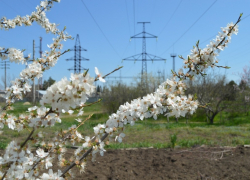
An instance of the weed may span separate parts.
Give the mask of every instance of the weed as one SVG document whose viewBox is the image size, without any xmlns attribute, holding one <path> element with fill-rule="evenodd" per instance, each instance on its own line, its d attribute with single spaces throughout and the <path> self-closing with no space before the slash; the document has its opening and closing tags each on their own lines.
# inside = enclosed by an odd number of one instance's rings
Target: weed
<svg viewBox="0 0 250 180">
<path fill-rule="evenodd" d="M 175 148 L 177 140 L 177 135 L 175 134 L 170 134 L 170 136 L 171 148 Z"/>
</svg>

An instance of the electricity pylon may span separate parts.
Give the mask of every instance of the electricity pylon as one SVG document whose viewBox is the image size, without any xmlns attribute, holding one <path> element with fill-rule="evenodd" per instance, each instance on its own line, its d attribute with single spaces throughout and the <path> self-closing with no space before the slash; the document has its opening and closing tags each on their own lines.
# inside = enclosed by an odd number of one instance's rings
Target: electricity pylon
<svg viewBox="0 0 250 180">
<path fill-rule="evenodd" d="M 150 54 L 146 52 L 146 38 L 156 38 L 157 40 L 157 36 L 151 34 L 146 32 L 145 29 L 145 24 L 151 22 L 138 22 L 138 24 L 143 24 L 143 30 L 142 32 L 131 37 L 131 39 L 134 38 L 142 38 L 142 53 L 131 56 L 124 59 L 122 60 L 131 61 L 142 61 L 141 79 L 142 90 L 144 91 L 146 90 L 148 86 L 147 79 L 147 61 L 166 61 L 166 59 L 159 57 L 155 55 Z"/>
<path fill-rule="evenodd" d="M 82 48 L 80 44 L 79 34 L 77 34 L 77 35 L 74 48 L 72 49 L 70 49 L 70 51 L 74 51 L 74 57 L 69 59 L 65 59 L 67 60 L 65 61 L 74 60 L 74 68 L 67 69 L 70 70 L 74 70 L 75 75 L 76 74 L 80 74 L 82 69 L 84 69 L 84 70 L 86 69 L 81 67 L 81 61 L 83 60 L 88 61 L 90 60 L 83 57 L 81 57 L 81 51 L 87 51 L 87 50 Z"/>
</svg>

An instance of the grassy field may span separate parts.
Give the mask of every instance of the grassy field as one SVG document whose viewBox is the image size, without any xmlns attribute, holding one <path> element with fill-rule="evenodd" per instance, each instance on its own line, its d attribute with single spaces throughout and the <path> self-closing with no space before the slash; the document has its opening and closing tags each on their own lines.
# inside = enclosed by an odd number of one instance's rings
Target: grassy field
<svg viewBox="0 0 250 180">
<path fill-rule="evenodd" d="M 162 148 L 170 147 L 171 143 L 170 139 L 171 135 L 176 135 L 177 138 L 176 143 L 176 147 L 191 147 L 200 145 L 217 146 L 235 146 L 245 144 L 250 144 L 250 116 L 244 115 L 234 115 L 227 113 L 223 113 L 215 118 L 215 122 L 212 126 L 206 122 L 206 117 L 199 113 L 189 118 L 187 125 L 186 122 L 186 118 L 181 118 L 177 124 L 173 117 L 168 123 L 166 117 L 160 116 L 158 120 L 148 119 L 144 121 L 138 121 L 134 126 L 126 125 L 125 132 L 126 136 L 123 141 L 123 143 L 117 143 L 115 142 L 106 147 L 114 149 L 119 148 L 149 147 Z M 109 115 L 102 110 L 101 104 L 96 104 L 92 106 L 84 108 L 84 114 L 81 118 L 85 118 L 93 113 L 95 114 L 78 130 L 84 135 L 93 135 L 93 127 L 99 123 L 103 123 L 107 120 Z M 0 149 L 4 149 L 10 141 L 11 139 L 22 140 L 27 136 L 28 132 L 22 132 L 20 133 L 12 131 L 5 127 L 4 132 L 0 137 Z M 58 131 L 62 129 L 66 129 L 73 124 L 77 124 L 76 115 L 68 116 L 70 115 L 62 116 L 62 123 L 50 128 L 44 128 L 44 131 L 47 132 L 49 137 L 54 137 L 53 132 Z M 23 105 L 23 103 L 16 103 L 14 111 L 8 111 L 8 113 L 12 113 L 16 115 L 20 113 L 25 112 L 30 105 Z"/>
</svg>

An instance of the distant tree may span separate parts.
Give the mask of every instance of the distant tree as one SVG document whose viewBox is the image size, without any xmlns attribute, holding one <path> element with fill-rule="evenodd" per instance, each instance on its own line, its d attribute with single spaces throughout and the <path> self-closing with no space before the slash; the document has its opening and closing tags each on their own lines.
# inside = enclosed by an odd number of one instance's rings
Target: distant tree
<svg viewBox="0 0 250 180">
<path fill-rule="evenodd" d="M 139 97 L 143 96 L 142 92 L 140 87 L 136 86 L 129 86 L 125 84 L 119 83 L 118 83 L 114 85 L 110 85 L 109 87 L 104 87 L 101 96 L 103 100 L 103 106 L 105 110 L 109 113 L 115 113 L 118 109 L 120 105 L 125 103 L 126 102 L 130 102 L 130 101 Z"/>
<path fill-rule="evenodd" d="M 248 115 L 249 110 L 250 106 L 250 89 L 246 81 L 242 79 L 241 80 L 238 87 L 237 97 L 236 100 L 238 103 L 232 110 L 232 111 L 236 111 L 240 113 L 244 113 Z"/>
<path fill-rule="evenodd" d="M 239 87 L 243 89 L 244 88 L 249 88 L 250 86 L 250 66 L 247 66 L 247 65 L 242 69 L 244 70 L 240 72 L 239 75 L 241 79 Z"/>
<path fill-rule="evenodd" d="M 102 91 L 102 89 L 100 85 L 98 85 L 96 91 L 97 94 L 100 94 Z"/>
<path fill-rule="evenodd" d="M 42 90 L 45 90 L 50 86 L 56 82 L 55 80 L 50 77 L 49 78 L 48 80 L 44 80 Z"/>
<path fill-rule="evenodd" d="M 226 87 L 224 88 L 231 90 L 232 90 L 232 92 L 228 94 L 228 99 L 227 100 L 231 101 L 235 101 L 236 99 L 237 93 L 237 89 L 238 87 L 236 83 L 232 80 L 227 84 L 226 83 Z"/>
<path fill-rule="evenodd" d="M 249 87 L 247 87 L 247 84 L 242 78 L 239 85 L 239 87 L 241 90 L 245 90 Z"/>
<path fill-rule="evenodd" d="M 114 85 L 106 86 L 103 87 L 103 92 L 102 90 L 101 96 L 103 99 L 103 105 L 107 112 L 112 113 L 116 112 L 121 104 L 123 104 L 139 97 L 142 97 L 147 94 L 150 93 L 154 92 L 158 87 L 162 80 L 157 77 L 152 76 L 152 73 L 148 73 L 150 74 L 147 74 L 148 89 L 144 90 L 142 89 L 141 80 L 140 78 L 134 78 L 134 80 L 133 85 L 127 85 L 122 83 L 118 83 Z"/>
<path fill-rule="evenodd" d="M 213 124 L 215 116 L 220 112 L 230 107 L 232 103 L 233 99 L 234 101 L 236 97 L 236 92 L 235 83 L 233 82 L 226 83 L 226 76 L 224 75 L 215 74 L 213 73 L 214 74 L 209 74 L 203 77 L 198 77 L 196 81 L 192 82 L 188 82 L 190 87 L 186 92 L 188 94 L 192 94 L 196 96 L 200 104 L 205 110 L 207 118 L 208 119 L 210 124 Z"/>
<path fill-rule="evenodd" d="M 239 103 L 238 107 L 237 108 L 239 112 L 243 112 L 247 114 L 248 116 L 248 112 L 250 107 L 250 66 L 248 66 L 246 65 L 243 69 L 239 75 L 241 79 L 240 83 L 239 84 L 239 91 L 238 95 L 237 100 Z"/>
</svg>

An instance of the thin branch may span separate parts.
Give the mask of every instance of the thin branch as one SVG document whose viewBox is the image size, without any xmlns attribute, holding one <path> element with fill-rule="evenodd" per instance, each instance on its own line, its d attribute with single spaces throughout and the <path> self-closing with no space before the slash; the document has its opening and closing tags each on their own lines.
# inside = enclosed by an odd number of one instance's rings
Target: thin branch
<svg viewBox="0 0 250 180">
<path fill-rule="evenodd" d="M 48 112 L 44 115 L 45 116 L 41 118 L 44 119 L 45 119 L 47 115 L 55 111 L 52 110 L 52 107 L 51 107 Z"/>
<path fill-rule="evenodd" d="M 26 144 L 31 138 L 31 137 L 33 134 L 35 130 L 35 128 L 33 128 L 33 129 L 30 133 L 28 137 L 26 139 L 21 145 L 20 147 L 23 148 Z M 50 109 L 45 115 L 43 118 L 43 119 L 47 117 L 46 116 L 50 113 L 53 112 L 51 107 Z M 6 175 L 8 171 L 7 169 L 3 176 L 1 180 L 3 180 Z M 32 169 L 36 167 L 35 166 L 43 159 L 40 159 L 33 167 Z"/>
<path fill-rule="evenodd" d="M 50 155 L 48 154 L 47 156 L 39 159 L 33 166 L 30 170 L 32 170 L 30 171 L 34 170 L 37 165 L 44 159 Z M 52 152 L 53 149 L 50 149 L 50 151 L 48 153 Z"/>
<path fill-rule="evenodd" d="M 241 18 L 242 14 L 241 14 L 238 19 L 236 23 L 234 25 L 229 31 L 227 34 L 228 35 L 224 37 L 216 47 L 217 50 L 218 48 L 225 40 L 227 36 L 231 33 L 234 28 L 241 20 Z M 210 54 L 214 53 L 213 52 L 212 50 Z"/>
<path fill-rule="evenodd" d="M 2 177 L 1 180 L 5 180 L 4 179 L 8 171 L 6 171 Z"/>
<path fill-rule="evenodd" d="M 33 134 L 35 130 L 33 127 L 33 129 L 29 135 L 26 139 L 25 142 L 22 143 L 20 147 L 23 148 L 26 144 L 31 138 L 32 134 Z M 5 177 L 8 171 L 8 168 L 2 177 L 1 180 L 3 180 Z"/>
<path fill-rule="evenodd" d="M 99 99 L 99 100 L 89 104 L 81 106 L 84 107 L 91 106 L 92 105 L 100 102 L 101 101 L 103 100 L 101 99 Z"/>
<path fill-rule="evenodd" d="M 60 177 L 65 177 L 65 174 L 72 168 L 77 164 L 74 162 L 66 168 L 62 173 Z M 84 153 L 80 159 L 78 160 L 80 161 L 87 157 L 89 153 L 93 150 L 93 148 L 92 146 L 89 150 L 88 148 L 88 151 Z M 108 138 L 108 135 L 110 134 L 106 133 L 102 136 L 101 141 L 102 142 L 107 136 Z M 98 145 L 101 143 L 97 142 L 96 145 Z"/>
<path fill-rule="evenodd" d="M 94 115 L 92 114 L 90 114 L 87 118 L 76 127 L 74 131 L 75 131 L 88 120 Z"/>
<path fill-rule="evenodd" d="M 21 148 L 23 148 L 26 144 L 31 138 L 31 137 L 33 134 L 35 130 L 35 128 L 33 128 L 33 129 L 29 135 L 26 139 L 25 142 L 24 142 L 21 144 Z"/>
<path fill-rule="evenodd" d="M 119 67 L 111 72 L 102 77 L 103 79 L 109 75 L 122 68 L 124 67 L 122 66 Z M 94 81 L 100 80 L 99 79 L 97 76 Z"/>
</svg>

